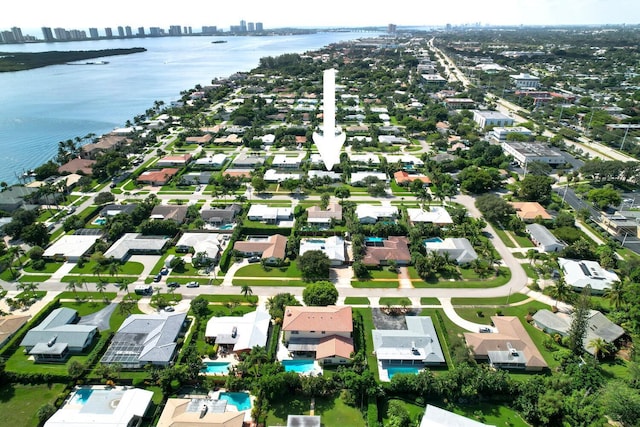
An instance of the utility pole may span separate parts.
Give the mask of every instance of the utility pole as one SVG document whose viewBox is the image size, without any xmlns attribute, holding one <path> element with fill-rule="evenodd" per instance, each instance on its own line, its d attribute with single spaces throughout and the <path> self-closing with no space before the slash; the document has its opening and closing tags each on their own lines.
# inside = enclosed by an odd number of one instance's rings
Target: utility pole
<svg viewBox="0 0 640 427">
<path fill-rule="evenodd" d="M 622 150 L 624 145 L 631 126 L 632 125 L 628 124 L 627 125 L 623 138 L 620 148 L 620 150 Z"/>
</svg>

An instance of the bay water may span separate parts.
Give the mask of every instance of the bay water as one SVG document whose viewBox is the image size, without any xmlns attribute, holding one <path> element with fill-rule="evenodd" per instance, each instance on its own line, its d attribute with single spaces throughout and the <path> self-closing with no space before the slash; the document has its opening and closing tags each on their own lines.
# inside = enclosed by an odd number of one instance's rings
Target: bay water
<svg viewBox="0 0 640 427">
<path fill-rule="evenodd" d="M 258 65 L 260 58 L 288 53 L 301 53 L 321 48 L 333 43 L 378 35 L 373 33 L 351 32 L 322 32 L 304 35 L 225 37 L 192 36 L 132 39 L 118 39 L 60 43 L 40 43 L 0 46 L 0 52 L 21 51 L 26 52 L 88 50 L 144 47 L 148 51 L 134 54 L 105 57 L 106 65 L 57 65 L 19 72 L 0 73 L 0 182 L 16 183 L 21 174 L 40 165 L 53 158 L 57 152 L 58 142 L 92 133 L 100 135 L 122 126 L 136 115 L 142 114 L 157 101 L 169 102 L 180 98 L 180 92 L 193 88 L 196 84 L 207 85 L 215 78 L 225 78 L 236 72 L 249 71 Z M 211 43 L 221 39 L 227 43 Z"/>
</svg>

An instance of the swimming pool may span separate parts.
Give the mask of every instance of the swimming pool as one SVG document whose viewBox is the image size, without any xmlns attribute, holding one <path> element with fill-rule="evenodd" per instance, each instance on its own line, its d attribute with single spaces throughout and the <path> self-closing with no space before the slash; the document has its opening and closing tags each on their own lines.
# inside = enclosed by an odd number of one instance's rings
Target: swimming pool
<svg viewBox="0 0 640 427">
<path fill-rule="evenodd" d="M 424 243 L 441 243 L 444 241 L 441 238 L 437 237 L 433 237 L 433 238 L 426 239 L 425 238 Z"/>
<path fill-rule="evenodd" d="M 228 404 L 234 405 L 238 410 L 238 411 L 242 411 L 251 409 L 251 402 L 249 393 L 239 392 L 221 392 L 219 396 L 219 400 L 226 400 Z"/>
<path fill-rule="evenodd" d="M 390 379 L 394 376 L 392 375 L 401 374 L 418 374 L 421 369 L 421 367 L 417 366 L 388 366 L 386 369 L 388 374 L 388 378 Z"/>
<path fill-rule="evenodd" d="M 106 218 L 98 218 L 93 221 L 93 224 L 97 225 L 101 225 L 102 226 L 106 224 L 107 220 Z"/>
<path fill-rule="evenodd" d="M 384 242 L 384 238 L 380 237 L 365 237 L 365 242 L 377 243 L 381 243 Z"/>
<path fill-rule="evenodd" d="M 314 371 L 315 367 L 315 361 L 312 359 L 296 359 L 294 360 L 284 360 L 281 362 L 286 372 L 294 372 L 302 374 L 308 374 Z"/>
<path fill-rule="evenodd" d="M 71 403 L 83 405 L 85 404 L 93 392 L 95 390 L 91 389 L 83 388 L 82 389 L 78 389 L 75 393 Z"/>
<path fill-rule="evenodd" d="M 230 363 L 226 362 L 205 362 L 205 366 L 201 370 L 200 372 L 207 374 L 227 375 L 229 371 L 228 370 Z"/>
<path fill-rule="evenodd" d="M 219 227 L 220 230 L 230 230 L 234 228 L 234 224 L 226 224 Z"/>
<path fill-rule="evenodd" d="M 325 240 L 321 239 L 309 239 L 308 238 L 307 243 L 314 244 L 324 244 L 326 243 Z"/>
</svg>

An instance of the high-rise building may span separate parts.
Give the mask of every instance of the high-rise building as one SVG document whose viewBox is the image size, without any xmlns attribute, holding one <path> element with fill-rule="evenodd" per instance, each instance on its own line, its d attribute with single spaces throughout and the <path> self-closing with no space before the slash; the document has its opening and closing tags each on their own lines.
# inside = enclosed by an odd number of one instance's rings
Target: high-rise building
<svg viewBox="0 0 640 427">
<path fill-rule="evenodd" d="M 98 29 L 96 28 L 89 28 L 89 32 L 91 40 L 92 39 L 98 39 L 99 37 Z"/>
<path fill-rule="evenodd" d="M 53 34 L 51 28 L 49 27 L 43 27 L 41 28 L 43 35 L 45 43 L 46 42 L 53 42 L 54 40 Z"/>
<path fill-rule="evenodd" d="M 11 31 L 1 31 L 0 34 L 0 42 L 3 43 L 16 43 L 14 35 Z"/>
<path fill-rule="evenodd" d="M 69 34 L 68 33 L 64 28 L 58 27 L 59 28 L 54 28 L 54 32 L 56 40 L 63 41 L 61 40 L 66 40 L 69 38 Z"/>
<path fill-rule="evenodd" d="M 245 20 L 241 20 L 240 23 L 240 32 L 245 32 L 247 31 L 247 27 L 246 22 Z"/>
<path fill-rule="evenodd" d="M 125 31 L 126 37 L 133 37 L 132 30 L 131 26 L 125 26 Z"/>
<path fill-rule="evenodd" d="M 254 22 L 248 22 L 247 27 L 248 32 L 254 32 L 255 30 L 255 26 Z"/>
<path fill-rule="evenodd" d="M 117 27 L 118 35 L 120 38 L 124 38 L 125 36 L 124 28 L 121 26 L 119 26 Z"/>
<path fill-rule="evenodd" d="M 12 26 L 11 31 L 15 40 L 15 42 L 22 43 L 24 42 L 24 36 L 23 36 L 21 28 L 17 27 L 13 27 Z"/>
<path fill-rule="evenodd" d="M 145 36 L 145 32 L 144 27 L 139 27 L 138 29 L 137 36 L 139 37 L 143 37 Z"/>
<path fill-rule="evenodd" d="M 155 37 L 160 36 L 161 36 L 163 32 L 161 28 L 157 27 L 150 27 L 150 35 Z"/>
<path fill-rule="evenodd" d="M 171 25 L 169 28 L 169 35 L 172 36 L 178 36 L 182 34 L 182 27 L 179 25 Z"/>
<path fill-rule="evenodd" d="M 397 30 L 397 25 L 395 24 L 388 24 L 388 28 L 387 30 L 389 34 L 395 34 Z"/>
<path fill-rule="evenodd" d="M 261 22 L 256 22 L 255 27 L 256 31 L 258 32 L 262 32 L 263 30 L 263 23 Z"/>
<path fill-rule="evenodd" d="M 105 37 L 108 38 L 113 38 L 113 36 L 112 29 L 109 27 L 105 27 Z"/>
<path fill-rule="evenodd" d="M 218 32 L 217 27 L 218 26 L 203 26 L 201 31 L 203 35 L 204 34 L 213 34 L 217 32 Z"/>
</svg>

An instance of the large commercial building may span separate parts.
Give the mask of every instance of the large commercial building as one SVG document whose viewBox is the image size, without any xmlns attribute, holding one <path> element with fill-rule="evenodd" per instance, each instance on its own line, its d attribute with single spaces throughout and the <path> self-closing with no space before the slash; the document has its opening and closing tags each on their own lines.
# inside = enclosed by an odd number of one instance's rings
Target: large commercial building
<svg viewBox="0 0 640 427">
<path fill-rule="evenodd" d="M 507 136 L 510 134 L 518 134 L 523 135 L 527 137 L 533 133 L 527 128 L 519 126 L 514 126 L 512 127 L 494 127 L 489 135 L 492 140 L 496 142 L 502 143 L 507 141 Z"/>
<path fill-rule="evenodd" d="M 473 119 L 478 125 L 482 129 L 491 126 L 496 126 L 501 127 L 512 126 L 515 120 L 501 113 L 496 111 L 486 110 L 473 110 Z"/>
<path fill-rule="evenodd" d="M 518 164 L 523 167 L 527 164 L 533 162 L 539 162 L 551 165 L 557 165 L 564 164 L 566 161 L 564 157 L 560 151 L 547 145 L 540 143 L 516 142 L 505 142 L 501 144 L 504 152 L 508 155 L 511 155 Z"/>
<path fill-rule="evenodd" d="M 537 89 L 540 85 L 540 80 L 538 77 L 531 75 L 527 73 L 522 73 L 515 75 L 510 75 L 510 76 L 514 82 L 515 86 L 519 89 Z"/>
</svg>

